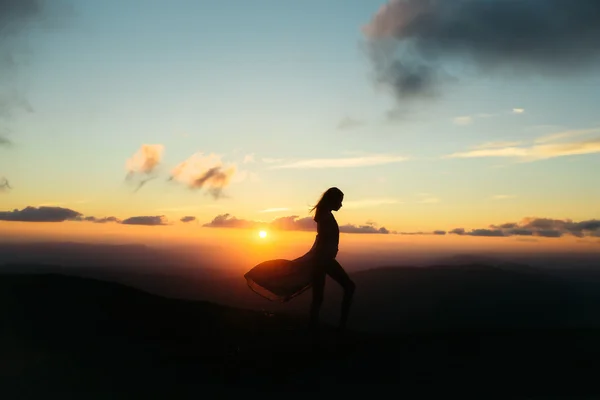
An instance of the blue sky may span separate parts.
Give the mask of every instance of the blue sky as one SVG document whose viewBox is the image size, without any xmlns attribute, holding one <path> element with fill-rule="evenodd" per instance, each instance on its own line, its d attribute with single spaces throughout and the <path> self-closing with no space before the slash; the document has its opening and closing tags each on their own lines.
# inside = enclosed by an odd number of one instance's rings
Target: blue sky
<svg viewBox="0 0 600 400">
<path fill-rule="evenodd" d="M 364 38 L 361 31 L 384 1 L 158 1 L 81 1 L 73 3 L 73 11 L 59 28 L 34 30 L 26 37 L 28 61 L 19 67 L 18 87 L 31 104 L 35 112 L 18 111 L 7 121 L 14 146 L 0 149 L 0 176 L 9 177 L 13 190 L 0 196 L 1 209 L 23 208 L 28 205 L 59 204 L 90 215 L 127 217 L 133 215 L 197 215 L 203 221 L 225 211 L 249 219 L 295 214 L 302 216 L 325 188 L 336 184 L 344 191 L 349 205 L 337 218 L 343 222 L 361 224 L 370 219 L 393 229 L 444 229 L 485 226 L 533 216 L 582 220 L 598 217 L 600 189 L 596 172 L 600 166 L 598 152 L 516 162 L 528 157 L 466 156 L 476 146 L 526 149 L 527 154 L 538 154 L 530 148 L 550 135 L 559 134 L 545 144 L 600 140 L 600 121 L 595 104 L 600 103 L 600 73 L 556 78 L 533 76 L 465 76 L 445 90 L 442 97 L 417 104 L 408 115 L 391 121 L 386 114 L 397 105 L 391 94 L 373 84 L 371 63 L 360 45 Z M 219 154 L 224 162 L 237 165 L 238 176 L 225 188 L 226 198 L 216 199 L 165 181 L 171 168 L 198 152 Z M 151 181 L 135 194 L 124 182 L 126 161 L 145 143 L 165 146 L 160 168 L 161 178 Z M 352 163 L 380 160 L 379 165 L 332 168 L 272 168 L 302 160 L 350 158 Z M 276 213 L 258 213 L 267 208 L 290 208 Z M 407 160 L 384 163 L 382 157 Z M 340 128 L 342 120 L 356 126 Z"/>
</svg>

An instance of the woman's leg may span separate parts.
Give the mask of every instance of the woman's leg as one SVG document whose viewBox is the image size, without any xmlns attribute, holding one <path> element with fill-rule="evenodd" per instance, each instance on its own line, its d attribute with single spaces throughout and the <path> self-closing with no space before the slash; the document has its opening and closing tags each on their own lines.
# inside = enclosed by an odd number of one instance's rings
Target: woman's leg
<svg viewBox="0 0 600 400">
<path fill-rule="evenodd" d="M 310 328 L 312 332 L 315 337 L 318 332 L 319 318 L 319 313 L 321 306 L 323 302 L 325 282 L 326 275 L 323 266 L 318 265 L 315 270 L 312 287 L 312 301 L 310 309 Z"/>
<path fill-rule="evenodd" d="M 350 278 L 338 261 L 334 259 L 330 262 L 326 264 L 326 268 L 325 272 L 334 280 L 341 285 L 344 291 L 344 295 L 342 305 L 340 323 L 339 329 L 343 331 L 346 327 L 349 311 L 355 289 L 355 283 Z"/>
</svg>

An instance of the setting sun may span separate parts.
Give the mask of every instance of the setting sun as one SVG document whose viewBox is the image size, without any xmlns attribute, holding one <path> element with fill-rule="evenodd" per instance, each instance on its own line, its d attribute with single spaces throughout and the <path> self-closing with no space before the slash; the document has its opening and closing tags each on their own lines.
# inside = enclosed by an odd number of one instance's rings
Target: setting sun
<svg viewBox="0 0 600 400">
<path fill-rule="evenodd" d="M 263 230 L 264 231 L 260 231 L 259 233 L 259 237 L 262 238 L 266 238 L 267 236 L 267 232 Z"/>
</svg>

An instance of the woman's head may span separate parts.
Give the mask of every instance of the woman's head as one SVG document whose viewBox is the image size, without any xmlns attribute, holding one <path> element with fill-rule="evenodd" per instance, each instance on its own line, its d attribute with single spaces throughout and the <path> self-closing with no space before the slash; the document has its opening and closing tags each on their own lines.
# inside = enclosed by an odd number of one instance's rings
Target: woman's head
<svg viewBox="0 0 600 400">
<path fill-rule="evenodd" d="M 311 212 L 316 210 L 316 214 L 320 211 L 338 211 L 342 207 L 342 203 L 344 195 L 342 191 L 336 187 L 331 187 L 323 193 L 320 199 L 316 205 L 311 210 Z"/>
</svg>

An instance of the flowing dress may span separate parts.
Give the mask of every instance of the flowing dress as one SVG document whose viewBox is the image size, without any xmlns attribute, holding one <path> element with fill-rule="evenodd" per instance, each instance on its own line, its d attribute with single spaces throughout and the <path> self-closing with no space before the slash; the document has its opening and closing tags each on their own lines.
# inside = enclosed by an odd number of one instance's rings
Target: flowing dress
<svg viewBox="0 0 600 400">
<path fill-rule="evenodd" d="M 269 300 L 281 302 L 286 302 L 296 297 L 311 288 L 317 268 L 329 259 L 334 259 L 338 252 L 339 234 L 339 227 L 330 211 L 316 217 L 318 225 L 318 232 L 312 247 L 307 253 L 293 260 L 281 259 L 268 260 L 257 265 L 244 275 L 250 289 Z"/>
</svg>

